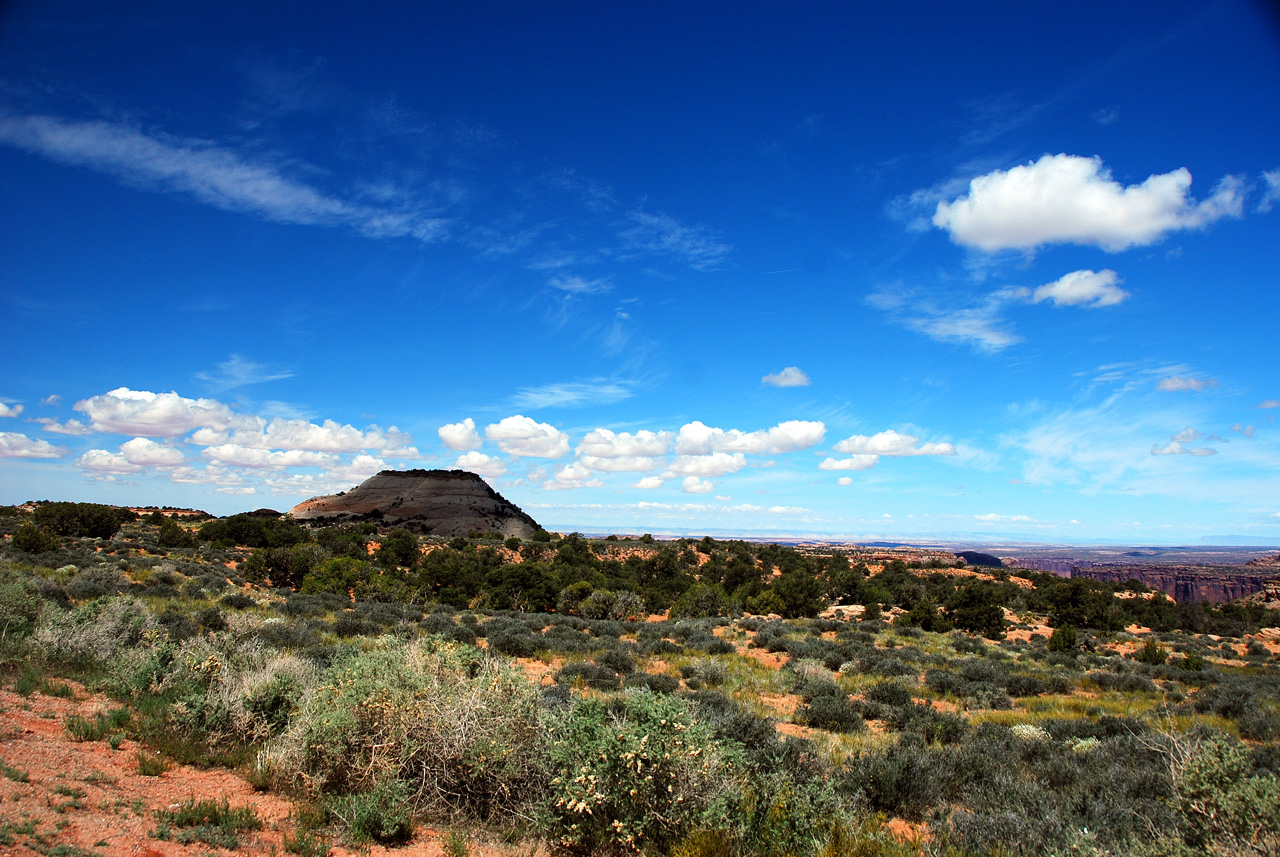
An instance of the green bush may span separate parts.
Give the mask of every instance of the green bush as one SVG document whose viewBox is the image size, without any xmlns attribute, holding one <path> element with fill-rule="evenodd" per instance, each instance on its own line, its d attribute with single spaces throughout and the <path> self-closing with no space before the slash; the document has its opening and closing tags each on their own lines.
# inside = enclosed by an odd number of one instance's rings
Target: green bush
<svg viewBox="0 0 1280 857">
<path fill-rule="evenodd" d="M 1075 626 L 1067 625 L 1061 625 L 1053 630 L 1048 642 L 1048 649 L 1052 652 L 1074 652 L 1078 646 Z"/>
<path fill-rule="evenodd" d="M 543 814 L 544 828 L 557 846 L 574 853 L 592 854 L 617 851 L 666 850 L 698 828 L 722 828 L 728 826 L 727 808 L 739 752 L 716 744 L 708 727 L 695 721 L 683 700 L 640 690 L 627 693 L 615 707 L 594 699 L 581 700 L 553 722 L 549 749 L 555 775 Z"/>
<path fill-rule="evenodd" d="M 412 837 L 413 820 L 407 785 L 399 780 L 389 778 L 368 791 L 332 797 L 325 801 L 325 810 L 342 822 L 350 839 L 357 844 L 365 844 L 374 841 L 384 844 L 402 843 Z"/>
<path fill-rule="evenodd" d="M 526 817 L 544 788 L 546 765 L 537 689 L 516 670 L 474 648 L 427 637 L 410 644 L 384 636 L 371 649 L 341 656 L 321 677 L 315 691 L 302 704 L 288 731 L 267 747 L 266 764 L 276 779 L 326 797 L 378 792 L 394 780 L 404 783 L 411 809 L 442 819 L 458 814 L 484 821 Z"/>
<path fill-rule="evenodd" d="M 1135 660 L 1145 664 L 1154 665 L 1164 665 L 1168 660 L 1168 654 L 1162 645 L 1154 638 L 1148 638 L 1143 645 L 1134 655 Z"/>
<path fill-rule="evenodd" d="M 23 639 L 29 636 L 34 630 L 43 608 L 43 602 L 34 586 L 22 580 L 14 573 L 0 573 L 0 644 Z"/>
<path fill-rule="evenodd" d="M 48 529 L 28 521 L 22 524 L 13 536 L 12 542 L 14 547 L 24 552 L 32 554 L 40 554 L 61 550 L 61 541 L 55 533 Z"/>
<path fill-rule="evenodd" d="M 1253 774 L 1248 748 L 1227 736 L 1215 734 L 1201 741 L 1175 768 L 1175 786 L 1177 793 L 1177 806 L 1183 821 L 1183 836 L 1186 844 L 1194 848 L 1215 850 L 1219 853 L 1274 855 L 1280 848 L 1280 780 L 1269 774 Z"/>
<path fill-rule="evenodd" d="M 137 514 L 128 509 L 91 503 L 52 502 L 37 506 L 32 517 L 35 524 L 48 529 L 59 535 L 65 536 L 109 539 L 117 533 L 124 522 L 137 519 Z"/>
<path fill-rule="evenodd" d="M 239 845 L 238 836 L 240 832 L 260 829 L 262 824 L 254 808 L 250 806 L 231 807 L 226 799 L 218 800 L 198 800 L 191 798 L 172 809 L 156 811 L 155 815 L 160 827 L 151 834 L 161 839 L 173 838 L 184 845 L 196 841 L 219 847 L 235 850 Z M 173 833 L 172 828 L 179 828 L 178 833 Z"/>
</svg>

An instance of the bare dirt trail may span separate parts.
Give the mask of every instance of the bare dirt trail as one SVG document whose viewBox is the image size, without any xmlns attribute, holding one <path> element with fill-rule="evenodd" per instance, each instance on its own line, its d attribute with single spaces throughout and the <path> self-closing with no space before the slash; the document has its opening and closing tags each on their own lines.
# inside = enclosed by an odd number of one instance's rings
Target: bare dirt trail
<svg viewBox="0 0 1280 857">
<path fill-rule="evenodd" d="M 25 698 L 7 689 L 0 691 L 0 847 L 3 857 L 91 857 L 204 857 L 209 854 L 284 857 L 286 838 L 295 833 L 294 803 L 278 795 L 256 791 L 244 778 L 229 770 L 172 766 L 157 776 L 143 776 L 138 769 L 139 743 L 123 739 L 114 750 L 107 740 L 74 741 L 64 725 L 66 716 L 94 717 L 117 706 L 101 695 L 88 695 L 77 685 L 69 685 L 76 693 L 74 700 L 37 693 Z M 172 809 L 191 799 L 226 799 L 232 807 L 251 806 L 263 824 L 259 830 L 240 833 L 238 846 L 233 852 L 197 841 L 186 845 L 152 836 L 157 827 L 156 811 Z M 444 831 L 420 826 L 411 842 L 401 847 L 358 849 L 332 843 L 331 857 L 366 854 L 378 857 L 434 857 L 444 854 Z M 530 853 L 530 847 L 511 849 L 472 840 L 467 847 L 473 857 L 500 857 Z"/>
</svg>

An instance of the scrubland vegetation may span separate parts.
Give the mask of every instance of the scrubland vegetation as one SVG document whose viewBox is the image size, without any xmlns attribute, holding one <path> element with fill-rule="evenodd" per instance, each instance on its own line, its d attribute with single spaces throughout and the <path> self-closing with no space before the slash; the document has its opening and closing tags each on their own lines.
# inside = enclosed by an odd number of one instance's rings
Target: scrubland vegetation
<svg viewBox="0 0 1280 857">
<path fill-rule="evenodd" d="M 959 575 L 940 561 L 859 563 L 861 557 L 719 541 L 590 540 L 542 534 L 526 543 L 483 534 L 439 544 L 361 524 L 310 531 L 288 520 L 247 515 L 200 524 L 74 504 L 50 504 L 29 515 L 6 509 L 0 564 L 0 658 L 5 682 L 21 693 L 58 693 L 58 676 L 105 690 L 118 707 L 66 729 L 85 742 L 126 734 L 147 743 L 137 763 L 158 774 L 168 764 L 227 765 L 301 803 L 306 824 L 288 846 L 298 854 L 325 853 L 325 841 L 398 843 L 424 823 L 481 831 L 499 841 L 578 854 L 779 855 L 1280 854 L 1280 665 L 1255 633 L 1276 616 L 1258 608 L 1173 603 L 1137 584 L 1117 586 L 1029 572 Z M 230 848 L 256 820 L 205 795 L 196 797 L 157 822 L 155 835 Z M 831 602 L 864 605 L 860 621 L 817 618 Z"/>
</svg>

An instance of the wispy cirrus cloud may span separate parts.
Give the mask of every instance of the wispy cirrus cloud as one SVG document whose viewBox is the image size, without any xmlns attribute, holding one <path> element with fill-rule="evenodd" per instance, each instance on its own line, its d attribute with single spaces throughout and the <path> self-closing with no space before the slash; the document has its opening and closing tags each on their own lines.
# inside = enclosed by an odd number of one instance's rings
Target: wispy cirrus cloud
<svg viewBox="0 0 1280 857">
<path fill-rule="evenodd" d="M 976 297 L 965 295 L 932 295 L 913 289 L 883 289 L 866 297 L 868 304 L 887 313 L 895 322 L 939 341 L 966 344 L 984 351 L 995 352 L 1023 341 L 1023 337 L 1016 333 L 1006 315 L 1011 304 L 1038 304 L 1050 302 L 1056 307 L 1076 307 L 1086 309 L 1112 307 L 1124 301 L 1130 294 L 1117 285 L 1121 281 L 1114 270 L 1078 270 L 1067 274 L 1053 282 L 1036 287 L 1007 287 Z"/>
<path fill-rule="evenodd" d="M 733 249 L 708 228 L 700 226 L 687 226 L 668 214 L 633 211 L 629 216 L 625 226 L 618 232 L 626 251 L 652 254 L 678 260 L 699 271 L 705 271 L 717 267 Z"/>
<path fill-rule="evenodd" d="M 983 351 L 992 352 L 998 351 L 1022 341 L 1022 337 L 1013 331 L 1009 322 L 1001 316 L 1008 296 L 998 293 L 986 296 L 977 303 L 966 306 L 949 306 L 928 295 L 909 289 L 890 290 L 886 289 L 867 296 L 866 301 L 869 305 L 886 313 L 895 322 L 938 341 L 969 345 Z"/>
<path fill-rule="evenodd" d="M 632 394 L 630 387 L 624 382 L 598 380 L 587 382 L 556 383 L 522 389 L 512 397 L 511 403 L 514 407 L 528 409 L 556 407 L 576 407 L 590 405 L 608 404 L 629 398 Z"/>
<path fill-rule="evenodd" d="M 611 283 L 606 279 L 588 279 L 574 275 L 563 275 L 553 277 L 547 282 L 551 288 L 573 295 L 596 294 L 611 290 Z"/>
<path fill-rule="evenodd" d="M 1210 378 L 1204 378 L 1186 377 L 1176 374 L 1159 379 L 1156 384 L 1156 389 L 1163 392 L 1200 392 L 1218 386 L 1218 381 Z"/>
<path fill-rule="evenodd" d="M 293 377 L 293 372 L 285 370 L 273 369 L 245 358 L 238 354 L 231 354 L 228 360 L 218 364 L 217 369 L 211 372 L 201 372 L 196 374 L 196 379 L 208 385 L 213 392 L 221 392 L 243 386 L 281 380 Z"/>
<path fill-rule="evenodd" d="M 251 214 L 275 222 L 308 225 L 345 226 L 371 238 L 409 237 L 426 242 L 441 240 L 446 234 L 446 220 L 426 211 L 423 205 L 409 201 L 396 206 L 373 205 L 331 194 L 290 175 L 279 165 L 210 141 L 149 131 L 113 121 L 64 119 L 55 116 L 0 114 L 0 142 L 57 161 L 98 171 L 147 190 L 185 194 L 220 209 Z"/>
</svg>

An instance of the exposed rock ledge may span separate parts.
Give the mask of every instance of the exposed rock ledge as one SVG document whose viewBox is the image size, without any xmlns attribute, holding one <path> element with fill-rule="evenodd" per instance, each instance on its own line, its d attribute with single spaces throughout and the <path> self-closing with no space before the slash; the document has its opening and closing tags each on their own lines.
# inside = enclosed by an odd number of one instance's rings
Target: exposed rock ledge
<svg viewBox="0 0 1280 857">
<path fill-rule="evenodd" d="M 476 474 L 458 470 L 385 470 L 368 479 L 349 492 L 312 498 L 294 507 L 290 513 L 295 519 L 320 523 L 351 521 L 373 521 L 382 525 L 403 527 L 423 534 L 449 537 L 464 536 L 476 531 L 497 531 L 508 537 L 531 538 L 540 528 L 536 521 L 496 492 Z"/>
</svg>

